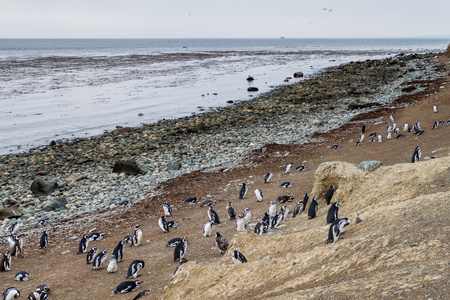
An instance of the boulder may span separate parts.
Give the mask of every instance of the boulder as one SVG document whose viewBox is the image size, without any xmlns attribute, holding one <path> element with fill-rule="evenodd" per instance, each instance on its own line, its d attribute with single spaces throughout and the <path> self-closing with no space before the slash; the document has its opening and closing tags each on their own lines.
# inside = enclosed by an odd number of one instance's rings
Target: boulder
<svg viewBox="0 0 450 300">
<path fill-rule="evenodd" d="M 179 162 L 174 162 L 172 163 L 167 166 L 167 170 L 180 170 L 181 168 L 181 163 Z"/>
<path fill-rule="evenodd" d="M 124 173 L 130 175 L 142 174 L 145 173 L 136 162 L 135 160 L 132 159 L 128 160 L 120 160 L 115 162 L 112 173 L 119 173 L 117 174 Z"/>
<path fill-rule="evenodd" d="M 299 78 L 304 76 L 303 72 L 295 72 L 293 76 L 295 78 Z"/>
<path fill-rule="evenodd" d="M 7 218 L 16 218 L 22 216 L 22 212 L 20 210 L 17 206 L 12 207 L 4 208 L 0 209 L 0 220 L 3 220 Z"/>
<path fill-rule="evenodd" d="M 33 181 L 30 187 L 31 191 L 37 196 L 45 196 L 50 194 L 53 193 L 58 186 L 57 182 L 49 182 L 42 179 L 38 179 Z"/>
<path fill-rule="evenodd" d="M 45 202 L 43 207 L 42 210 L 49 212 L 49 211 L 58 210 L 64 209 L 66 207 L 67 201 L 65 198 L 58 198 L 50 200 L 49 200 Z"/>
<path fill-rule="evenodd" d="M 256 87 L 248 87 L 247 90 L 249 92 L 255 92 L 260 90 Z"/>
</svg>

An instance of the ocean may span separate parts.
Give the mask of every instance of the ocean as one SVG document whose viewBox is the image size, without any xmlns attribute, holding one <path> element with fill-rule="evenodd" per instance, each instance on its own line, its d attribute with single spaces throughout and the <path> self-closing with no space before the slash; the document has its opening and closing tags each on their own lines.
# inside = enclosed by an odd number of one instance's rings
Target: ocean
<svg viewBox="0 0 450 300">
<path fill-rule="evenodd" d="M 353 61 L 383 58 L 400 54 L 436 52 L 444 52 L 450 41 L 442 39 L 281 39 L 0 39 L 0 155 L 25 151 L 37 147 L 48 144 L 53 140 L 62 140 L 97 135 L 114 129 L 118 126 L 135 126 L 160 120 L 182 117 L 251 98 L 284 84 L 290 84 L 312 76 L 324 68 Z M 298 71 L 305 73 L 303 78 L 285 80 Z M 249 86 L 259 88 L 258 92 L 247 92 Z M 246 80 L 250 74 L 255 79 L 251 83 Z"/>
</svg>

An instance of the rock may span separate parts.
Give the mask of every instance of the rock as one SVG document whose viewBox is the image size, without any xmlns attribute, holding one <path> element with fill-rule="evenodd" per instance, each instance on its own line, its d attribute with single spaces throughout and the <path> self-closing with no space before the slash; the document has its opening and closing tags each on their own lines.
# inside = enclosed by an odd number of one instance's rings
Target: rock
<svg viewBox="0 0 450 300">
<path fill-rule="evenodd" d="M 77 240 L 79 238 L 76 236 L 71 236 L 73 237 L 69 237 L 68 240 L 69 242 Z"/>
<path fill-rule="evenodd" d="M 181 168 L 181 163 L 179 162 L 174 162 L 172 163 L 167 166 L 167 170 L 180 170 Z"/>
<path fill-rule="evenodd" d="M 248 87 L 247 90 L 249 92 L 255 92 L 260 90 L 256 87 Z"/>
<path fill-rule="evenodd" d="M 362 161 L 358 166 L 359 169 L 362 169 L 366 171 L 373 171 L 382 165 L 382 163 L 378 161 Z"/>
<path fill-rule="evenodd" d="M 314 126 L 320 126 L 324 123 L 322 122 L 324 121 L 316 119 L 314 120 L 310 123 Z"/>
<path fill-rule="evenodd" d="M 10 207 L 8 208 L 4 208 L 0 209 L 0 220 L 6 219 L 9 218 L 16 218 L 22 216 L 22 214 L 21 210 L 17 207 Z"/>
<path fill-rule="evenodd" d="M 299 78 L 304 76 L 303 72 L 302 72 L 298 71 L 300 72 L 295 72 L 293 76 L 295 78 Z"/>
<path fill-rule="evenodd" d="M 360 218 L 358 217 L 356 217 L 356 218 L 356 224 L 358 224 L 362 222 L 364 221 Z"/>
<path fill-rule="evenodd" d="M 67 200 L 64 198 L 57 198 L 55 199 L 49 200 L 45 202 L 43 207 L 42 210 L 47 211 L 51 211 L 53 210 L 58 211 L 66 208 Z"/>
<path fill-rule="evenodd" d="M 135 160 L 131 159 L 129 160 L 120 160 L 115 162 L 112 173 L 118 173 L 118 174 L 122 173 L 130 175 L 142 174 L 145 173 L 139 166 L 136 162 Z"/>
<path fill-rule="evenodd" d="M 38 179 L 33 181 L 30 187 L 31 191 L 37 196 L 45 196 L 51 194 L 58 186 L 59 185 L 55 182 L 48 182 L 42 179 Z"/>
</svg>

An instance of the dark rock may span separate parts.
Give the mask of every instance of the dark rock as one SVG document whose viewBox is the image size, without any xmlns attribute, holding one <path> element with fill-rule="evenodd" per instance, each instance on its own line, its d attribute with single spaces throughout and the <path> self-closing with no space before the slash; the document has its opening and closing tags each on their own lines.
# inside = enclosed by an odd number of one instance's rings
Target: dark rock
<svg viewBox="0 0 450 300">
<path fill-rule="evenodd" d="M 260 90 L 256 87 L 248 87 L 247 90 L 249 92 L 255 92 Z"/>
<path fill-rule="evenodd" d="M 145 173 L 138 165 L 135 160 L 132 159 L 128 160 L 120 160 L 115 162 L 112 173 L 119 173 L 117 174 L 124 173 L 130 175 L 142 174 Z"/>
<path fill-rule="evenodd" d="M 170 142 L 165 140 L 162 140 L 157 143 L 160 145 L 166 145 L 170 144 Z"/>
<path fill-rule="evenodd" d="M 229 100 L 225 102 L 229 104 L 231 104 L 235 102 L 233 100 Z"/>
<path fill-rule="evenodd" d="M 180 170 L 181 168 L 181 163 L 179 162 L 174 162 L 172 163 L 167 166 L 167 170 Z"/>
<path fill-rule="evenodd" d="M 46 201 L 46 202 L 43 207 L 42 210 L 49 212 L 54 210 L 57 211 L 64 209 L 67 203 L 67 200 L 64 198 L 57 198 L 52 200 Z"/>
<path fill-rule="evenodd" d="M 2 220 L 8 218 L 16 218 L 22 216 L 22 213 L 19 208 L 15 206 L 15 207 L 4 208 L 0 209 L 0 220 Z"/>
<path fill-rule="evenodd" d="M 304 76 L 303 72 L 295 72 L 293 76 L 295 78 L 299 78 Z"/>
<path fill-rule="evenodd" d="M 33 181 L 30 187 L 33 193 L 37 196 L 45 196 L 50 194 L 53 193 L 58 186 L 59 185 L 55 182 L 48 182 L 42 179 L 38 179 Z"/>
<path fill-rule="evenodd" d="M 363 222 L 363 220 L 361 218 L 357 217 L 356 220 L 356 224 L 360 224 L 359 223 Z"/>
</svg>

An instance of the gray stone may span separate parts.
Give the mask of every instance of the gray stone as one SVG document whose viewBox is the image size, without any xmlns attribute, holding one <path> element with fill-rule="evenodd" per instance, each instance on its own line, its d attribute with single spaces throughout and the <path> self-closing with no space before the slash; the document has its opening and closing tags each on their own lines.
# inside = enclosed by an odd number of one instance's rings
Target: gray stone
<svg viewBox="0 0 450 300">
<path fill-rule="evenodd" d="M 61 208 L 64 208 L 64 210 L 67 203 L 67 200 L 64 198 L 57 198 L 55 199 L 49 200 L 45 202 L 43 207 L 42 210 L 46 211 L 50 211 L 58 209 L 59 210 L 61 210 Z"/>
<path fill-rule="evenodd" d="M 118 174 L 122 173 L 130 175 L 142 174 L 145 173 L 136 162 L 135 160 L 132 159 L 128 160 L 120 160 L 115 162 L 112 173 L 118 173 Z"/>
<path fill-rule="evenodd" d="M 59 185 L 55 182 L 49 182 L 42 179 L 38 179 L 33 181 L 30 187 L 31 191 L 37 196 L 45 196 L 50 194 L 55 191 L 55 190 L 58 186 Z"/>
<path fill-rule="evenodd" d="M 172 163 L 167 166 L 167 170 L 180 170 L 181 168 L 181 163 L 179 162 L 174 162 Z"/>
<path fill-rule="evenodd" d="M 382 163 L 378 161 L 362 161 L 358 166 L 358 168 L 362 169 L 366 171 L 373 171 L 382 165 Z"/>
<path fill-rule="evenodd" d="M 79 238 L 76 236 L 71 236 L 73 237 L 69 237 L 68 240 L 69 242 L 77 240 Z"/>
</svg>

